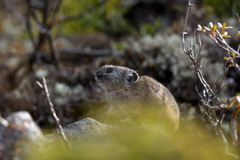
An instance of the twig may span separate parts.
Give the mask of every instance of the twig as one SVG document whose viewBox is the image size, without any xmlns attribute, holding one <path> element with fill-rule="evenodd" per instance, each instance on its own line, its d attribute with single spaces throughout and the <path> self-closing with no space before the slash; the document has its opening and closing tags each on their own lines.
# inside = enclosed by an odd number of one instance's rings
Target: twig
<svg viewBox="0 0 240 160">
<path fill-rule="evenodd" d="M 36 26 L 31 24 L 28 18 L 25 17 L 15 10 L 10 3 L 10 1 L 8 0 L 2 0 L 2 1 L 4 5 L 10 13 L 11 13 L 18 19 L 23 22 L 27 24 L 29 24 L 30 27 L 35 29 L 39 31 L 40 32 L 44 32 L 46 31 L 42 28 L 40 27 L 42 26 Z"/>
<path fill-rule="evenodd" d="M 224 109 L 220 116 L 218 123 L 219 127 L 221 125 L 226 113 L 228 109 L 225 109 L 224 107 Z"/>
<path fill-rule="evenodd" d="M 5 7 L 16 17 L 21 21 L 25 22 L 25 24 L 27 20 L 28 22 L 28 19 L 27 19 L 15 10 L 14 9 L 10 3 L 9 5 L 10 1 L 8 0 L 4 0 L 2 1 Z"/>
<path fill-rule="evenodd" d="M 231 52 L 236 53 L 234 54 L 240 55 L 240 53 L 235 50 L 227 44 L 227 43 L 223 38 L 219 36 L 216 38 L 215 38 L 211 36 L 209 36 L 210 38 L 214 40 L 214 41 L 217 45 L 230 53 Z M 219 43 L 219 41 L 225 45 L 224 47 L 223 45 Z"/>
<path fill-rule="evenodd" d="M 55 49 L 53 42 L 52 37 L 50 33 L 50 31 L 48 35 L 47 33 L 47 41 L 48 39 L 50 49 L 53 62 L 54 65 L 58 67 L 58 62 L 57 58 L 56 54 L 57 56 L 57 51 Z"/>
<path fill-rule="evenodd" d="M 1 124 L 6 127 L 10 126 L 9 125 L 9 122 L 2 117 L 0 113 L 0 124 Z"/>
<path fill-rule="evenodd" d="M 221 87 L 222 86 L 222 83 L 226 76 L 230 67 L 230 65 L 229 65 L 226 67 L 226 65 L 225 65 L 225 69 L 222 74 L 219 76 L 219 78 L 216 81 L 219 79 L 220 79 L 220 76 L 222 76 L 221 80 L 219 85 L 219 90 L 216 93 L 219 93 L 225 86 Z M 223 75 L 223 76 L 222 75 Z"/>
<path fill-rule="evenodd" d="M 54 65 L 58 67 L 58 63 L 56 53 L 56 51 L 53 44 L 52 36 L 50 32 L 51 27 L 52 29 L 53 24 L 49 25 L 47 19 L 48 21 L 49 11 L 49 1 L 47 0 L 45 0 L 41 3 L 43 3 L 43 7 L 41 11 L 42 15 L 42 19 L 40 20 L 38 16 L 36 14 L 34 10 L 31 5 L 30 0 L 26 0 L 28 7 L 28 11 L 29 17 L 28 15 L 29 20 L 28 20 L 30 23 L 30 16 L 34 18 L 32 19 L 40 26 L 39 31 L 40 33 L 38 39 L 37 44 L 34 44 L 35 48 L 35 52 L 34 50 L 35 56 L 37 56 L 37 52 L 39 51 L 45 40 L 47 39 L 50 50 L 51 57 Z M 58 1 L 58 2 L 53 14 L 55 16 L 60 7 L 61 1 Z M 28 29 L 29 31 L 29 26 Z"/>
<path fill-rule="evenodd" d="M 185 21 L 183 30 L 182 35 L 182 42 L 183 52 L 187 55 L 189 60 L 192 63 L 190 67 L 194 69 L 196 73 L 198 78 L 200 81 L 204 89 L 203 91 L 203 95 L 200 94 L 197 88 L 196 89 L 197 93 L 198 93 L 201 99 L 202 105 L 199 106 L 202 113 L 208 117 L 209 122 L 216 133 L 218 135 L 220 135 L 225 146 L 226 155 L 227 154 L 238 158 L 239 157 L 229 152 L 228 146 L 228 142 L 225 136 L 222 131 L 221 126 L 220 126 L 222 121 L 225 114 L 225 111 L 220 117 L 220 119 L 218 119 L 215 111 L 221 109 L 222 109 L 221 104 L 218 97 L 214 92 L 211 87 L 207 82 L 204 77 L 202 73 L 202 67 L 200 55 L 202 47 L 201 40 L 199 37 L 198 41 L 200 49 L 197 52 L 195 44 L 196 46 L 195 31 L 194 33 L 193 42 L 190 43 L 190 47 L 189 44 L 186 49 L 185 44 L 185 35 L 187 34 L 186 29 L 187 22 L 189 14 L 190 9 L 192 5 L 190 0 L 188 2 L 188 7 L 186 13 Z M 232 48 L 227 46 L 227 48 L 231 50 Z M 223 79 L 226 76 L 224 75 Z M 218 42 L 216 39 L 215 40 Z M 226 45 L 224 42 L 223 43 Z"/>
<path fill-rule="evenodd" d="M 233 144 L 236 145 L 240 144 L 239 143 L 238 139 L 237 128 L 236 130 L 237 126 L 236 128 L 237 123 L 236 118 L 235 120 L 232 116 L 230 123 L 230 132 L 233 140 Z"/>
<path fill-rule="evenodd" d="M 236 155 L 230 152 L 229 151 L 228 142 L 224 134 L 223 135 L 223 131 L 219 128 L 221 127 L 217 127 L 218 131 L 218 132 L 222 138 L 225 145 L 226 153 L 225 151 L 226 154 L 236 158 L 238 159 L 240 158 Z"/>
<path fill-rule="evenodd" d="M 37 46 L 37 45 L 34 39 L 33 33 L 32 33 L 30 21 L 28 21 L 30 20 L 26 21 L 26 24 L 25 22 L 27 30 L 30 38 L 33 44 L 34 48 L 38 47 Z M 30 18 L 30 16 L 28 12 L 27 15 L 26 15 L 29 20 Z"/>
<path fill-rule="evenodd" d="M 240 24 L 240 18 L 237 12 L 236 14 L 239 22 Z"/>
<path fill-rule="evenodd" d="M 187 23 L 189 15 L 190 9 L 193 4 L 191 4 L 191 0 L 189 0 L 188 5 L 188 6 L 186 14 L 184 26 L 182 34 L 182 47 L 185 54 L 187 52 L 185 48 L 185 38 L 184 38 L 187 33 L 186 30 Z"/>
<path fill-rule="evenodd" d="M 186 28 L 188 18 L 190 9 L 191 5 L 192 7 L 191 0 L 189 0 L 187 12 L 186 13 L 186 17 L 184 27 L 182 34 L 182 44 L 184 53 L 188 55 L 190 60 L 192 61 L 192 67 L 195 71 L 198 77 L 206 92 L 208 97 L 213 97 L 214 101 L 218 98 L 216 96 L 215 94 L 211 88 L 209 84 L 208 84 L 203 76 L 202 72 L 201 68 L 202 69 L 200 57 L 201 47 L 202 46 L 200 38 L 199 39 L 198 43 L 199 43 L 200 48 L 198 52 L 195 49 L 195 45 L 196 41 L 195 38 L 195 34 L 193 38 L 193 42 L 190 46 L 190 47 L 185 48 L 185 34 L 187 34 L 185 30 Z"/>
<path fill-rule="evenodd" d="M 45 94 L 50 108 L 51 112 L 55 122 L 56 123 L 58 128 L 58 132 L 59 132 L 62 138 L 66 144 L 70 149 L 72 149 L 71 146 L 68 141 L 61 125 L 60 120 L 57 116 L 56 112 L 55 112 L 53 103 L 51 101 L 50 96 L 47 85 L 45 77 L 42 77 L 43 84 L 41 84 L 41 83 L 37 81 L 36 83 L 38 84 L 40 88 L 44 89 Z"/>
<path fill-rule="evenodd" d="M 62 3 L 62 0 L 58 0 L 58 1 L 55 8 L 54 9 L 52 15 L 52 17 L 56 17 L 55 16 L 59 10 Z"/>
</svg>

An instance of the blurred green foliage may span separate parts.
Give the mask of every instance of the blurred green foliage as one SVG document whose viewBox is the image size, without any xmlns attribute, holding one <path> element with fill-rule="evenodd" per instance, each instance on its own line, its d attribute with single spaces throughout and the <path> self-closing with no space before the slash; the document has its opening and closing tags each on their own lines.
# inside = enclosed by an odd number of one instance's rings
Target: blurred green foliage
<svg viewBox="0 0 240 160">
<path fill-rule="evenodd" d="M 131 128 L 125 127 L 117 129 L 114 129 L 103 135 L 99 135 L 92 139 L 87 141 L 83 141 L 76 146 L 72 146 L 73 150 L 63 147 L 63 143 L 56 144 L 53 146 L 46 145 L 43 149 L 32 152 L 30 159 L 34 160 L 40 158 L 46 160 L 64 160 L 68 159 L 75 160 L 79 159 L 96 160 L 166 160 L 211 160 L 215 159 L 222 160 L 232 159 L 234 158 L 226 154 L 224 144 L 216 136 L 209 134 L 209 132 L 199 127 L 190 125 L 191 131 L 185 128 L 176 132 L 176 133 L 169 135 L 164 134 L 159 128 L 150 129 L 145 127 L 143 128 Z M 229 149 L 233 152 L 232 148 Z"/>
<path fill-rule="evenodd" d="M 213 8 L 214 13 L 218 16 L 236 16 L 236 13 L 239 13 L 240 9 L 240 1 L 238 0 L 203 0 L 203 5 L 210 6 L 212 8 Z"/>
<path fill-rule="evenodd" d="M 140 32 L 139 30 L 140 35 L 145 36 L 143 35 L 148 35 L 153 36 L 162 28 L 162 24 L 160 18 L 156 18 L 154 22 L 149 24 L 142 24 L 140 27 Z"/>
<path fill-rule="evenodd" d="M 83 0 L 77 1 L 69 0 L 67 1 L 63 1 L 62 8 L 60 12 L 61 16 L 65 17 L 77 15 L 82 14 L 81 18 L 67 22 L 65 22 L 61 25 L 59 26 L 61 31 L 66 34 L 84 33 L 89 32 L 103 32 L 109 35 L 114 37 L 132 32 L 133 28 L 129 25 L 123 17 L 124 13 L 126 13 L 127 9 L 128 8 L 122 8 L 121 5 L 122 0 L 108 1 L 105 2 L 105 4 L 99 4 L 99 0 L 91 0 L 87 1 Z M 90 11 L 86 11 L 90 8 L 94 8 Z"/>
</svg>

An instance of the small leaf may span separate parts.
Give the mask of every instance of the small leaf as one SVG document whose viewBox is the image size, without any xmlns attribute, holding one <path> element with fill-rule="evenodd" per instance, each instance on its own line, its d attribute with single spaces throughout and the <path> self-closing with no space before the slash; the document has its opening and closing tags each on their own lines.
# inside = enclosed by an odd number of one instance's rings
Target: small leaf
<svg viewBox="0 0 240 160">
<path fill-rule="evenodd" d="M 240 109 L 240 108 L 236 108 L 233 113 L 233 118 L 235 119 L 236 118 L 238 113 L 239 113 Z"/>
<path fill-rule="evenodd" d="M 240 31 L 237 32 L 239 33 L 235 34 L 239 37 L 240 37 Z"/>
<path fill-rule="evenodd" d="M 224 28 L 228 25 L 224 22 L 223 24 L 222 24 L 223 29 Z"/>
<path fill-rule="evenodd" d="M 238 110 L 240 110 L 240 95 L 238 95 L 234 97 L 229 103 L 227 107 L 228 108 L 230 108 L 234 106 L 235 104 L 236 106 L 234 113 L 237 109 Z M 223 107 L 225 107 L 224 105 Z M 238 112 L 240 111 L 236 111 Z"/>
<path fill-rule="evenodd" d="M 231 101 L 230 101 L 227 107 L 228 108 L 229 108 L 233 107 L 236 101 L 236 98 L 235 98 Z"/>
<path fill-rule="evenodd" d="M 232 56 L 234 60 L 236 56 L 236 53 L 232 52 L 231 53 L 231 57 Z"/>
<path fill-rule="evenodd" d="M 227 35 L 223 35 L 224 38 L 231 38 L 231 36 Z"/>
<path fill-rule="evenodd" d="M 216 31 L 217 27 L 217 25 L 213 25 L 212 30 L 215 31 Z"/>
</svg>

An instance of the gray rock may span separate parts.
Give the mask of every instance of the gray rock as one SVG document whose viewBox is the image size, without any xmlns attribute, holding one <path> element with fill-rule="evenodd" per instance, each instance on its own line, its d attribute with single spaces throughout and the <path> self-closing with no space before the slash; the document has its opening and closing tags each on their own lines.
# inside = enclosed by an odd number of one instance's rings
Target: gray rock
<svg viewBox="0 0 240 160">
<path fill-rule="evenodd" d="M 4 124 L 0 123 L 0 160 L 19 159 L 24 158 L 24 156 L 28 153 L 30 148 L 33 145 L 39 144 L 40 140 L 44 140 L 44 137 L 41 131 L 34 121 L 29 113 L 25 111 L 19 111 L 21 112 L 16 112 L 9 115 L 6 119 L 8 123 L 7 125 L 2 125 Z"/>
<path fill-rule="evenodd" d="M 40 129 L 33 120 L 29 113 L 25 111 L 21 111 L 10 114 L 6 119 L 6 122 L 0 121 L 0 159 L 3 160 L 18 159 L 22 159 L 26 160 L 28 155 L 32 152 L 33 147 L 41 152 L 42 149 L 47 147 L 52 148 L 50 147 L 58 143 L 54 140 L 61 140 L 60 134 L 53 134 L 45 136 L 44 137 Z M 63 128 L 65 134 L 70 145 L 73 146 L 78 144 L 86 140 L 91 140 L 106 133 L 111 127 L 105 124 L 99 122 L 91 118 L 86 118 L 82 120 L 68 125 Z"/>
<path fill-rule="evenodd" d="M 81 120 L 70 124 L 64 127 L 63 129 L 68 141 L 69 141 L 70 145 L 75 145 L 85 140 L 89 140 L 97 137 L 98 136 L 105 134 L 108 130 L 112 128 L 112 127 L 97 121 L 91 118 L 86 118 Z M 53 142 L 60 136 L 56 136 L 56 134 L 53 134 L 45 136 L 51 141 Z"/>
</svg>

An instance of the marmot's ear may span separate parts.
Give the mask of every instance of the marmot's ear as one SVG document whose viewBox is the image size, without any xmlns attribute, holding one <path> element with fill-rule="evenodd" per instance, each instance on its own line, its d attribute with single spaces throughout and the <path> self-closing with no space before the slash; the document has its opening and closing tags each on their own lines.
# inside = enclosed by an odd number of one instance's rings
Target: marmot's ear
<svg viewBox="0 0 240 160">
<path fill-rule="evenodd" d="M 124 83 L 128 85 L 131 85 L 135 83 L 139 80 L 139 75 L 137 74 L 138 73 L 132 70 L 129 71 L 128 70 L 124 78 Z"/>
</svg>

